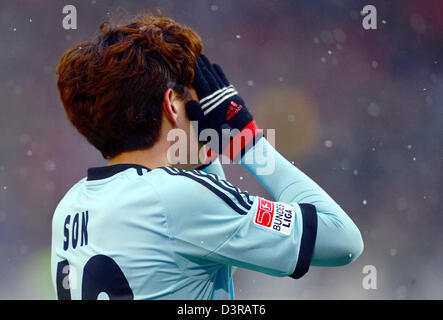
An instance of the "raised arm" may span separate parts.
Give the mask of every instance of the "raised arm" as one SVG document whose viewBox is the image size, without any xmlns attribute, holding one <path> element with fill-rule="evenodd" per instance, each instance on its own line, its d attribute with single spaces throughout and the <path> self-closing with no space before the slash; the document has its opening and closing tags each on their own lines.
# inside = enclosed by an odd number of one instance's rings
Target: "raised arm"
<svg viewBox="0 0 443 320">
<path fill-rule="evenodd" d="M 363 242 L 360 232 L 353 222 L 337 203 L 317 184 L 278 153 L 263 137 L 262 131 L 258 129 L 244 102 L 234 87 L 230 84 L 220 66 L 213 64 L 204 56 L 200 56 L 197 62 L 194 85 L 200 101 L 190 101 L 187 105 L 187 110 L 191 120 L 199 121 L 199 130 L 211 129 L 215 130 L 220 138 L 215 141 L 211 140 L 206 142 L 209 147 L 239 162 L 256 177 L 259 182 L 266 188 L 276 201 L 283 202 L 295 207 L 300 206 L 302 210 L 301 219 L 311 219 L 312 215 L 304 212 L 315 210 L 315 228 L 312 221 L 309 222 L 310 227 L 306 229 L 303 221 L 299 221 L 303 231 L 311 237 L 313 232 L 305 231 L 315 229 L 315 243 L 313 254 L 310 264 L 317 266 L 338 266 L 347 264 L 355 260 L 363 250 Z"/>
<path fill-rule="evenodd" d="M 241 161 L 242 165 L 263 185 L 276 201 L 291 203 L 307 203 L 315 206 L 318 218 L 317 229 L 317 236 L 311 265 L 318 266 L 338 266 L 347 264 L 355 260 L 363 252 L 363 242 L 359 230 L 350 218 L 338 204 L 316 183 L 300 170 L 293 165 L 274 149 L 263 137 L 254 147 L 250 148 Z M 260 169 L 263 165 L 272 167 L 264 174 L 260 174 Z"/>
</svg>

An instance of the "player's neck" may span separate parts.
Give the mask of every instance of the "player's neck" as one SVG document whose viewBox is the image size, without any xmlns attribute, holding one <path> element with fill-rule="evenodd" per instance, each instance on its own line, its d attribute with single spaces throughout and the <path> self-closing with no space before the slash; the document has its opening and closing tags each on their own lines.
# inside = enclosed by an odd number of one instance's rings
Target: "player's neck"
<svg viewBox="0 0 443 320">
<path fill-rule="evenodd" d="M 144 149 L 135 150 L 121 153 L 114 157 L 110 159 L 108 163 L 109 165 L 122 164 L 136 164 L 144 166 L 150 169 L 165 166 L 170 166 L 167 155 L 170 144 L 167 140 L 167 133 L 171 126 L 167 123 L 162 123 L 159 139 L 151 147 Z"/>
<path fill-rule="evenodd" d="M 144 166 L 151 169 L 164 166 L 168 166 L 170 165 L 167 158 L 167 150 L 168 146 L 158 142 L 151 147 L 147 149 L 130 151 L 121 153 L 109 160 L 108 165 L 123 164 L 136 164 Z"/>
<path fill-rule="evenodd" d="M 168 155 L 171 146 L 174 142 L 168 140 L 168 133 L 173 128 L 168 121 L 164 120 L 161 127 L 159 138 L 155 144 L 149 148 L 125 152 L 123 152 L 110 159 L 108 163 L 109 165 L 124 164 L 135 164 L 144 166 L 150 169 L 166 166 L 172 166 L 187 170 L 193 169 L 202 165 L 201 161 L 197 163 L 186 162 L 188 163 L 171 164 Z M 203 144 L 199 143 L 198 148 L 198 154 L 200 154 L 200 150 L 203 146 Z M 189 122 L 188 126 L 190 126 Z"/>
</svg>

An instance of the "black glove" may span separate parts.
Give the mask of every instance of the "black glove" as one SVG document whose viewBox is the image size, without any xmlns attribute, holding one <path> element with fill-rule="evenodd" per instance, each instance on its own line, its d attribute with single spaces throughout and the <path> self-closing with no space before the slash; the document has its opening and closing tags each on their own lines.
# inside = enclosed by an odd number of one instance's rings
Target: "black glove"
<svg viewBox="0 0 443 320">
<path fill-rule="evenodd" d="M 220 66 L 216 64 L 211 64 L 208 58 L 204 55 L 200 55 L 197 60 L 193 85 L 201 102 L 193 100 L 187 102 L 186 107 L 187 114 L 191 121 L 198 121 L 198 131 L 199 135 L 204 129 L 214 129 L 218 135 L 218 141 L 201 141 L 208 145 L 213 151 L 227 155 L 233 160 L 243 155 L 245 151 L 255 144 L 258 139 L 262 137 L 262 131 L 259 130 L 252 116 L 247 109 L 243 100 L 239 95 L 235 88 L 229 82 Z"/>
</svg>

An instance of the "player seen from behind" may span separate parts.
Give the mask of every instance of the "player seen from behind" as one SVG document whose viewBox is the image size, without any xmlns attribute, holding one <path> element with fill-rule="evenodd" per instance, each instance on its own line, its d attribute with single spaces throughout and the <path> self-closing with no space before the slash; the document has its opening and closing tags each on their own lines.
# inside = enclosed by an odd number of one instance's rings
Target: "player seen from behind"
<svg viewBox="0 0 443 320">
<path fill-rule="evenodd" d="M 70 122 L 109 161 L 107 166 L 88 169 L 87 176 L 75 184 L 58 204 L 53 217 L 51 267 L 53 283 L 59 299 L 233 299 L 232 267 L 236 266 L 280 277 L 300 278 L 313 266 L 341 266 L 353 262 L 363 251 L 363 243 L 359 230 L 337 203 L 311 179 L 281 156 L 263 136 L 241 98 L 220 67 L 203 55 L 202 42 L 193 30 L 168 18 L 142 15 L 123 25 L 102 24 L 100 33 L 94 40 L 77 44 L 62 55 L 57 71 L 60 96 Z M 171 164 L 171 147 L 175 144 L 167 135 L 175 130 L 185 132 L 189 145 L 207 143 L 213 154 L 222 153 L 246 168 L 272 194 L 272 201 L 251 195 L 226 181 L 218 157 L 209 157 L 205 164 Z M 271 158 L 273 165 L 270 172 L 259 172 Z"/>
</svg>

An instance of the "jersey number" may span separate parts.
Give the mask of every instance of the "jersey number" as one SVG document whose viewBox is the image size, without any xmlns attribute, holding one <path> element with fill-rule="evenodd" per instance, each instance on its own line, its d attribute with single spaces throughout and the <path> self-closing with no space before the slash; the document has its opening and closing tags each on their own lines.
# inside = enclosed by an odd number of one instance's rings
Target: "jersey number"
<svg viewBox="0 0 443 320">
<path fill-rule="evenodd" d="M 96 300 L 100 293 L 106 293 L 111 300 L 117 299 L 124 300 L 133 300 L 134 296 L 128 282 L 121 269 L 112 258 L 104 255 L 95 255 L 88 260 L 83 270 L 82 291 L 82 300 Z M 57 295 L 59 300 L 71 300 L 71 295 L 68 277 L 70 272 L 69 269 L 69 263 L 66 259 L 58 263 L 57 268 L 56 282 L 57 290 Z"/>
</svg>

